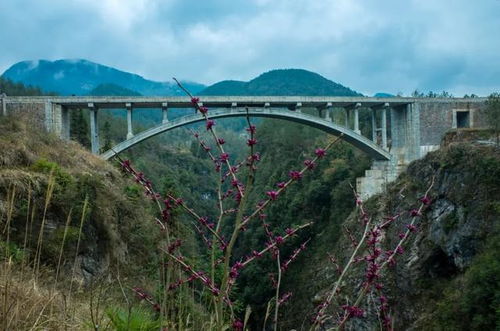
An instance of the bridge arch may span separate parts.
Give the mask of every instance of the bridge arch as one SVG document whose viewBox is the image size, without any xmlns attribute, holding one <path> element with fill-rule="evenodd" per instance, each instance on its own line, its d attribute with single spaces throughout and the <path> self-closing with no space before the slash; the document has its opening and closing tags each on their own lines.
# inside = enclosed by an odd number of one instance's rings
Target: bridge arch
<svg viewBox="0 0 500 331">
<path fill-rule="evenodd" d="M 343 134 L 343 139 L 364 152 L 376 160 L 391 160 L 391 154 L 367 138 L 351 130 L 326 120 L 310 115 L 298 112 L 282 109 L 253 108 L 255 109 L 248 109 L 248 115 L 252 117 L 260 117 L 281 119 L 303 124 L 319 129 L 330 134 L 337 135 Z M 101 154 L 101 157 L 107 160 L 135 145 L 152 137 L 179 127 L 199 122 L 205 119 L 200 113 L 195 114 L 181 117 L 151 128 L 137 134 L 129 139 L 119 143 L 109 150 Z M 211 119 L 230 117 L 242 117 L 247 115 L 247 110 L 243 108 L 229 109 L 225 108 L 212 110 L 208 113 Z"/>
</svg>

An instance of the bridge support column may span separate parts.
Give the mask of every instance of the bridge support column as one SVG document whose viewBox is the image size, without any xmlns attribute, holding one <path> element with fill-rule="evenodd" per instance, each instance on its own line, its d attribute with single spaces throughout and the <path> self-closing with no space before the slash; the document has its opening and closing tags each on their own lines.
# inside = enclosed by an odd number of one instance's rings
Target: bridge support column
<svg viewBox="0 0 500 331">
<path fill-rule="evenodd" d="M 295 109 L 296 112 L 301 113 L 302 102 L 301 104 L 300 102 L 296 104 Z"/>
<path fill-rule="evenodd" d="M 168 122 L 168 104 L 169 103 L 165 102 L 163 103 L 162 104 L 162 124 L 164 124 Z"/>
<path fill-rule="evenodd" d="M 387 109 L 389 108 L 389 104 L 387 103 L 385 103 L 382 109 L 382 148 L 387 149 Z"/>
<path fill-rule="evenodd" d="M 359 103 L 357 103 L 354 108 L 354 132 L 361 134 L 359 127 L 359 110 L 361 106 L 361 104 Z"/>
<path fill-rule="evenodd" d="M 0 94 L 1 104 L 2 111 L 2 115 L 5 116 L 7 115 L 6 102 L 6 95 L 7 94 L 4 93 Z"/>
<path fill-rule="evenodd" d="M 97 118 L 97 114 L 98 110 L 97 109 L 93 103 L 88 103 L 88 107 L 90 111 L 90 119 L 91 141 L 91 150 L 93 154 L 98 154 L 100 149 L 99 142 L 99 131 Z"/>
<path fill-rule="evenodd" d="M 52 130 L 52 124 L 53 110 L 53 106 L 51 101 L 50 100 L 46 100 L 45 102 L 44 109 L 44 117 L 45 115 L 44 125 L 47 132 L 51 132 Z"/>
<path fill-rule="evenodd" d="M 70 112 L 68 108 L 64 106 L 61 106 L 61 138 L 64 140 L 70 140 Z"/>
<path fill-rule="evenodd" d="M 332 104 L 330 101 L 329 103 L 327 103 L 325 111 L 325 120 L 332 122 Z"/>
<path fill-rule="evenodd" d="M 372 135 L 372 141 L 376 143 L 377 143 L 377 135 L 376 130 L 377 132 L 376 121 L 376 116 L 375 109 L 370 109 L 371 113 L 371 117 Z"/>
<path fill-rule="evenodd" d="M 132 107 L 131 103 L 127 103 L 125 104 L 127 111 L 127 134 L 126 138 L 129 139 L 130 139 L 134 136 L 132 128 Z"/>
</svg>

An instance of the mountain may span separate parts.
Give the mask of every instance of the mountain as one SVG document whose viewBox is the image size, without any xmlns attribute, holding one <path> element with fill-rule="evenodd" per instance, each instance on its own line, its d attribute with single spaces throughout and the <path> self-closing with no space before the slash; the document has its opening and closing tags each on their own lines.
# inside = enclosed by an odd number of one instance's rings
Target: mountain
<svg viewBox="0 0 500 331">
<path fill-rule="evenodd" d="M 101 84 L 99 85 L 91 91 L 90 90 L 89 95 L 94 96 L 141 96 L 141 94 L 137 92 L 112 83 L 107 83 L 105 84 Z"/>
<path fill-rule="evenodd" d="M 280 69 L 267 72 L 248 82 L 229 80 L 219 82 L 208 87 L 199 93 L 201 95 L 229 95 L 250 96 L 254 95 L 269 96 L 311 95 L 312 96 L 361 96 L 361 94 L 333 81 L 327 79 L 316 73 L 301 69 Z"/>
<path fill-rule="evenodd" d="M 26 85 L 37 86 L 46 91 L 52 91 L 64 95 L 87 95 L 101 84 L 113 84 L 140 94 L 149 96 L 156 95 L 183 95 L 183 92 L 172 82 L 158 82 L 146 79 L 141 76 L 123 71 L 107 66 L 81 59 L 72 60 L 64 59 L 55 61 L 38 60 L 34 61 L 25 61 L 17 63 L 12 66 L 3 73 L 2 77 L 16 82 L 20 82 Z M 189 82 L 182 83 L 195 94 L 206 86 L 197 83 Z"/>
<path fill-rule="evenodd" d="M 395 95 L 383 92 L 379 92 L 375 94 L 374 97 L 382 98 L 386 98 L 395 97 Z"/>
</svg>

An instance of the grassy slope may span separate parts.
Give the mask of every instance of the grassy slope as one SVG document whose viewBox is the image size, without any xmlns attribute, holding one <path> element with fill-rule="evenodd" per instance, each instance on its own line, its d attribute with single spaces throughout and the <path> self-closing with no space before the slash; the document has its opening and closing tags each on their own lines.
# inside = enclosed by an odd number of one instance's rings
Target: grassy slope
<svg viewBox="0 0 500 331">
<path fill-rule="evenodd" d="M 19 120 L 2 117 L 0 123 L 0 238 L 1 278 L 0 295 L 9 308 L 0 312 L 0 323 L 10 329 L 27 329 L 35 325 L 58 329 L 68 325 L 71 329 L 83 329 L 83 323 L 89 320 L 88 300 L 89 288 L 82 293 L 77 284 L 88 284 L 102 275 L 115 283 L 118 269 L 125 286 L 137 285 L 151 287 L 157 271 L 156 241 L 157 234 L 149 204 L 143 196 L 140 189 L 127 179 L 112 165 L 92 155 L 74 142 L 63 142 L 51 135 L 33 130 Z M 60 281 L 56 284 L 54 278 L 66 221 L 70 219 L 62 256 Z M 78 253 L 76 249 L 84 201 L 87 196 L 89 207 L 84 220 Z M 42 237 L 40 258 L 41 266 L 36 273 L 33 268 L 37 257 L 37 244 Z M 75 266 L 75 281 L 72 293 L 68 290 L 73 266 Z M 55 185 L 52 194 L 46 195 L 51 182 Z M 70 303 L 66 300 L 72 294 L 77 299 Z M 43 237 L 38 236 L 43 222 Z M 114 304 L 124 303 L 122 298 Z M 48 207 L 43 217 L 46 202 Z M 15 198 L 8 202 L 13 193 Z"/>
</svg>

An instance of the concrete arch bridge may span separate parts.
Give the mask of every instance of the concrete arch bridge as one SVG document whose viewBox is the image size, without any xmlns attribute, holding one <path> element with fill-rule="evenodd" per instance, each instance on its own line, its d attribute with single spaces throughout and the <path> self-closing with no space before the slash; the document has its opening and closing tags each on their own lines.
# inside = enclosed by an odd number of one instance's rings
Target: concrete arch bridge
<svg viewBox="0 0 500 331">
<path fill-rule="evenodd" d="M 387 183 L 395 179 L 400 171 L 410 162 L 421 157 L 430 151 L 438 148 L 442 137 L 448 129 L 464 127 L 482 127 L 486 125 L 483 114 L 485 98 L 462 99 L 456 98 L 433 99 L 421 98 L 316 97 L 299 96 L 267 97 L 222 97 L 208 96 L 202 98 L 203 105 L 210 109 L 209 116 L 214 119 L 218 118 L 247 116 L 273 118 L 287 120 L 314 127 L 334 135 L 343 134 L 343 139 L 369 155 L 374 160 L 372 168 L 366 171 L 365 177 L 359 178 L 357 182 L 358 191 L 365 197 L 380 192 Z M 63 139 L 70 139 L 70 111 L 77 109 L 90 109 L 91 148 L 93 153 L 108 159 L 121 152 L 158 134 L 183 126 L 202 121 L 204 117 L 195 113 L 189 98 L 183 97 L 14 97 L 2 96 L 1 100 L 2 114 L 13 112 L 26 112 L 34 114 L 43 124 L 48 131 L 56 133 Z M 100 153 L 98 112 L 107 109 L 124 109 L 127 113 L 127 138 L 109 150 Z M 137 134 L 133 132 L 132 122 L 133 110 L 143 108 L 152 111 L 161 111 L 162 117 L 161 123 Z M 368 112 L 371 131 L 367 138 L 360 132 L 360 112 Z M 173 108 L 185 110 L 185 115 L 174 119 L 169 119 L 168 111 Z M 315 110 L 316 116 L 301 111 L 306 108 Z"/>
</svg>

